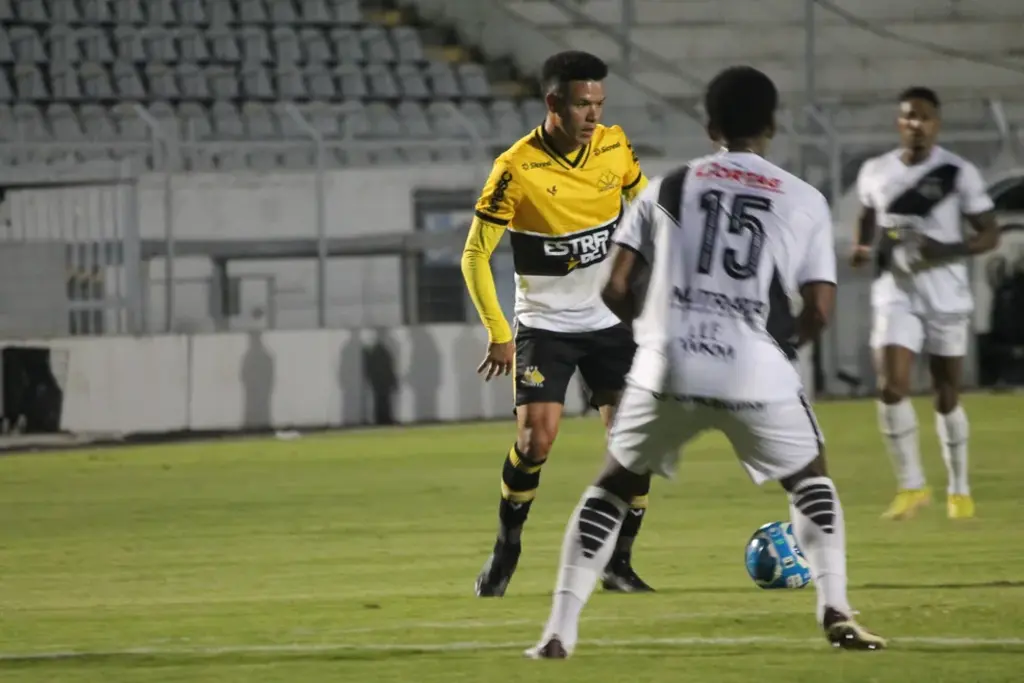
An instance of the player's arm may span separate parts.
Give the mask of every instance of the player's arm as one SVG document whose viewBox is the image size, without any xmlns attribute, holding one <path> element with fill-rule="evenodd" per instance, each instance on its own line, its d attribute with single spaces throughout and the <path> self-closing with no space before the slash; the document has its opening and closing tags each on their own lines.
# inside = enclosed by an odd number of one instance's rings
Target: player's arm
<svg viewBox="0 0 1024 683">
<path fill-rule="evenodd" d="M 644 289 L 643 282 L 649 273 L 653 257 L 653 214 L 648 194 L 642 194 L 628 207 L 622 222 L 613 234 L 613 246 L 610 254 L 611 266 L 601 293 L 605 305 L 624 323 L 629 324 L 638 316 L 642 308 Z"/>
<path fill-rule="evenodd" d="M 461 267 L 468 291 L 483 324 L 488 331 L 490 342 L 496 344 L 506 343 L 512 340 L 511 329 L 501 309 L 490 264 L 490 260 L 514 214 L 520 197 L 509 165 L 500 159 L 495 164 L 476 204 L 475 213 L 462 254 Z"/>
<path fill-rule="evenodd" d="M 960 242 L 947 243 L 928 238 L 924 238 L 921 248 L 921 256 L 928 260 L 939 260 L 978 255 L 994 249 L 998 246 L 1001 232 L 994 211 L 994 204 L 987 192 L 984 181 L 976 167 L 967 163 L 959 173 L 957 190 L 961 206 L 961 210 L 974 232 L 970 237 Z"/>
<path fill-rule="evenodd" d="M 869 261 L 877 230 L 876 210 L 872 204 L 870 194 L 868 190 L 868 177 L 870 160 L 861 167 L 857 181 L 857 192 L 861 206 L 857 221 L 856 240 L 853 253 L 851 257 L 851 266 L 858 267 Z"/>
<path fill-rule="evenodd" d="M 817 339 L 826 326 L 834 308 L 837 286 L 837 276 L 834 235 L 830 209 L 824 197 L 818 195 L 816 204 L 807 211 L 801 210 L 796 217 L 797 221 L 806 223 L 810 239 L 802 262 L 797 274 L 797 281 L 803 301 L 803 307 L 797 321 L 797 347 Z"/>
<path fill-rule="evenodd" d="M 641 193 L 648 186 L 648 179 L 643 173 L 638 157 L 629 140 L 625 137 L 625 143 L 629 157 L 628 169 L 623 179 L 622 196 L 627 204 L 632 204 Z"/>
</svg>

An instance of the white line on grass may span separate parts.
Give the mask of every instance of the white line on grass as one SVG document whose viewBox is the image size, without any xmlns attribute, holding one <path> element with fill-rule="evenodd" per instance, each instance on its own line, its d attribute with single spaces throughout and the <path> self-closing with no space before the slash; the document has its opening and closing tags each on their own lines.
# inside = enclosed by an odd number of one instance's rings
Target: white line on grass
<svg viewBox="0 0 1024 683">
<path fill-rule="evenodd" d="M 477 652 L 504 650 L 516 651 L 532 647 L 533 642 L 514 641 L 510 642 L 463 642 L 408 644 L 356 644 L 350 643 L 243 645 L 211 647 L 170 648 L 146 647 L 99 651 L 61 651 L 26 653 L 0 653 L 0 662 L 67 660 L 94 658 L 131 657 L 216 656 L 254 654 L 290 654 L 295 655 L 340 652 Z M 712 637 L 650 638 L 582 641 L 582 648 L 616 649 L 652 646 L 694 647 L 729 647 L 745 645 L 771 645 L 826 646 L 822 638 L 807 639 L 766 636 Z M 989 646 L 1024 646 L 1024 638 L 979 638 L 927 636 L 895 638 L 890 641 L 897 648 L 902 644 L 932 645 L 953 648 L 969 648 Z"/>
<path fill-rule="evenodd" d="M 518 626 L 543 625 L 537 619 L 483 620 L 461 620 L 430 622 L 399 622 L 387 625 L 351 628 L 329 631 L 333 635 L 348 635 L 381 633 L 421 629 L 430 630 L 490 629 Z M 726 618 L 737 617 L 779 615 L 780 611 L 754 610 L 722 610 L 715 612 L 678 612 L 655 615 L 603 615 L 583 617 L 583 623 L 642 623 Z"/>
</svg>

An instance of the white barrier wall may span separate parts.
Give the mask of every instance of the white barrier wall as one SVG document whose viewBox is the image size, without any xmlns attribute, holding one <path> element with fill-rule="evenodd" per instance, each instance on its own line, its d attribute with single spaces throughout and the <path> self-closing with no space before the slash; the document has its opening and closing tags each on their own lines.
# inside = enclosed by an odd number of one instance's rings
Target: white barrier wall
<svg viewBox="0 0 1024 683">
<path fill-rule="evenodd" d="M 513 420 L 512 378 L 501 378 L 485 384 L 475 370 L 485 348 L 486 332 L 477 325 L 438 325 L 371 330 L 281 331 L 183 336 L 61 339 L 24 343 L 53 350 L 53 371 L 64 392 L 61 430 L 74 433 L 148 434 L 187 431 L 220 431 L 339 427 L 394 423 L 446 422 L 491 419 Z M 567 391 L 566 412 L 572 416 L 584 410 L 581 385 L 575 378 Z M 801 368 L 810 383 L 809 353 Z"/>
</svg>

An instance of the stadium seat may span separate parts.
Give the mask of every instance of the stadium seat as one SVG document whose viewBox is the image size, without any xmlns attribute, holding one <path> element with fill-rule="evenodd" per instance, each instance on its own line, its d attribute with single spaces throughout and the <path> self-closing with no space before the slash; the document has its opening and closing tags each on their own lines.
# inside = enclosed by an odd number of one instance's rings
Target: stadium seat
<svg viewBox="0 0 1024 683">
<path fill-rule="evenodd" d="M 82 140 L 85 136 L 78 118 L 71 105 L 64 103 L 54 103 L 49 106 L 46 114 L 50 129 L 57 140 L 70 142 Z M 4 117 L 0 114 L 0 126 Z"/>
<path fill-rule="evenodd" d="M 217 66 L 210 66 L 206 68 L 209 83 L 212 94 L 215 98 L 224 99 L 235 99 L 239 97 L 240 89 L 236 71 L 234 67 L 226 65 L 219 65 Z"/>
<path fill-rule="evenodd" d="M 266 69 L 263 65 L 253 63 L 244 65 L 241 70 L 241 84 L 243 93 L 247 97 L 259 99 L 271 99 L 274 95 L 274 86 Z"/>
<path fill-rule="evenodd" d="M 534 99 L 523 101 L 521 108 L 524 124 L 527 129 L 535 127 L 541 124 L 547 116 L 547 107 L 543 101 Z"/>
<path fill-rule="evenodd" d="M 373 63 L 391 63 L 397 61 L 395 50 L 390 41 L 386 30 L 380 27 L 367 27 L 360 30 L 359 34 L 367 60 Z"/>
<path fill-rule="evenodd" d="M 63 101 L 77 101 L 82 98 L 82 94 L 77 71 L 74 67 L 67 65 L 51 66 L 50 77 L 52 90 L 51 95 L 54 100 Z"/>
<path fill-rule="evenodd" d="M 441 99 L 453 99 L 463 96 L 456 78 L 449 64 L 440 62 L 429 62 L 426 69 L 426 73 L 430 81 L 432 92 L 435 97 Z"/>
<path fill-rule="evenodd" d="M 155 26 L 144 29 L 143 36 L 143 46 L 147 61 L 152 62 L 176 62 L 178 58 L 177 49 L 173 35 L 164 28 Z"/>
<path fill-rule="evenodd" d="M 178 106 L 178 116 L 181 123 L 181 133 L 183 138 L 187 140 L 203 140 L 210 137 L 212 128 L 207 111 L 201 104 L 193 102 L 184 102 Z"/>
<path fill-rule="evenodd" d="M 248 26 L 240 32 L 242 46 L 243 60 L 246 64 L 271 63 L 273 59 L 266 31 L 261 27 Z M 214 46 L 214 58 L 226 61 L 238 61 L 238 47 L 234 36 L 229 29 L 220 28 L 212 39 Z M 222 42 L 222 47 L 218 48 L 218 41 Z M 221 54 L 227 55 L 221 58 Z"/>
<path fill-rule="evenodd" d="M 292 24 L 297 23 L 298 17 L 294 3 L 290 0 L 268 0 L 269 5 L 271 22 L 275 24 Z"/>
<path fill-rule="evenodd" d="M 273 29 L 273 35 L 275 63 L 279 66 L 290 66 L 303 62 L 302 52 L 300 48 L 298 36 L 290 26 L 279 26 Z"/>
<path fill-rule="evenodd" d="M 180 137 L 180 122 L 173 107 L 169 102 L 163 101 L 155 101 L 150 103 L 146 106 L 147 110 L 152 118 L 156 121 L 161 135 L 173 139 Z"/>
<path fill-rule="evenodd" d="M 119 132 L 119 138 L 124 140 L 140 142 L 150 140 L 152 133 L 149 126 L 139 115 L 136 109 L 136 102 L 120 102 L 109 111 L 115 126 Z"/>
<path fill-rule="evenodd" d="M 283 100 L 288 100 L 305 99 L 309 96 L 303 76 L 302 72 L 295 66 L 282 66 L 277 69 L 275 73 L 274 80 L 276 87 L 276 97 Z"/>
<path fill-rule="evenodd" d="M 81 17 L 75 0 L 66 0 L 62 1 L 50 2 L 50 13 L 49 21 L 55 24 L 69 24 L 81 22 Z"/>
<path fill-rule="evenodd" d="M 0 70 L 0 102 L 9 102 L 15 99 L 15 93 L 7 76 L 6 70 Z"/>
<path fill-rule="evenodd" d="M 84 23 L 93 24 L 107 23 L 113 20 L 114 15 L 111 6 L 110 0 L 81 0 L 81 18 Z"/>
<path fill-rule="evenodd" d="M 226 5 L 230 8 L 231 3 L 227 2 L 211 3 L 207 3 L 202 0 L 176 0 L 175 5 L 175 12 L 181 24 L 186 25 L 202 25 L 207 23 L 207 5 Z"/>
<path fill-rule="evenodd" d="M 15 57 L 8 32 L 4 27 L 0 26 L 0 64 L 9 64 L 15 62 Z"/>
<path fill-rule="evenodd" d="M 82 61 L 82 53 L 79 47 L 79 41 L 87 43 L 84 37 L 84 31 L 80 32 L 66 25 L 57 25 L 50 28 L 47 37 L 48 49 L 51 63 L 62 65 L 68 65 Z M 6 32 L 0 39 L 0 62 L 6 62 L 13 61 L 13 55 L 10 51 L 9 41 L 6 40 Z"/>
<path fill-rule="evenodd" d="M 13 68 L 16 85 L 16 94 L 19 99 L 25 101 L 37 101 L 49 99 L 50 94 L 39 68 L 33 64 L 18 64 Z"/>
<path fill-rule="evenodd" d="M 241 115 L 244 125 L 249 137 L 259 140 L 273 139 L 278 137 L 278 132 L 270 111 L 265 104 L 256 102 L 248 102 L 242 105 Z"/>
<path fill-rule="evenodd" d="M 335 21 L 340 24 L 349 25 L 359 25 L 363 20 L 361 9 L 358 0 L 328 0 Z"/>
<path fill-rule="evenodd" d="M 301 0 L 300 5 L 300 10 L 301 22 L 305 23 L 326 24 L 331 21 L 331 13 L 325 0 Z"/>
<path fill-rule="evenodd" d="M 402 62 L 420 62 L 424 61 L 424 52 L 422 43 L 418 32 L 415 28 L 407 26 L 398 26 L 391 29 L 391 38 L 396 50 L 398 60 Z"/>
<path fill-rule="evenodd" d="M 328 67 L 318 64 L 314 64 L 306 67 L 304 74 L 306 80 L 307 90 L 311 98 L 322 100 L 333 100 L 337 95 L 334 77 Z"/>
<path fill-rule="evenodd" d="M 199 100 L 209 99 L 211 95 L 205 71 L 197 65 L 193 64 L 184 63 L 178 65 L 176 69 L 178 78 L 179 89 L 183 98 Z"/>
<path fill-rule="evenodd" d="M 460 105 L 459 109 L 463 117 L 470 123 L 477 135 L 481 138 L 486 140 L 492 138 L 495 132 L 492 121 L 483 105 L 479 101 L 467 100 Z"/>
<path fill-rule="evenodd" d="M 394 76 L 389 66 L 382 64 L 370 64 L 365 67 L 364 73 L 369 86 L 370 96 L 383 99 L 395 99 L 400 97 L 401 92 Z"/>
<path fill-rule="evenodd" d="M 125 62 L 144 62 L 146 58 L 142 35 L 137 28 L 129 26 L 118 26 L 114 31 L 114 38 L 116 45 L 117 60 Z"/>
<path fill-rule="evenodd" d="M 39 63 L 47 61 L 46 51 L 38 33 L 34 27 L 24 26 L 15 26 L 9 30 L 9 37 L 17 63 Z"/>
<path fill-rule="evenodd" d="M 395 69 L 395 74 L 398 80 L 403 97 L 414 99 L 428 99 L 432 93 L 418 65 L 410 63 L 399 63 Z"/>
<path fill-rule="evenodd" d="M 309 63 L 325 63 L 334 61 L 334 55 L 331 46 L 322 30 L 318 28 L 303 28 L 299 35 L 299 40 L 305 51 L 305 60 Z"/>
<path fill-rule="evenodd" d="M 490 106 L 490 117 L 493 122 L 496 136 L 506 140 L 514 140 L 520 137 L 525 133 L 529 126 L 525 124 L 520 110 L 512 100 L 497 99 Z"/>
<path fill-rule="evenodd" d="M 148 22 L 152 24 L 160 25 L 177 24 L 177 15 L 173 0 L 149 0 L 145 3 Z"/>
<path fill-rule="evenodd" d="M 146 91 L 138 74 L 134 65 L 120 62 L 114 65 L 112 72 L 116 93 L 119 98 L 134 100 L 140 100 L 146 98 Z"/>
<path fill-rule="evenodd" d="M 26 141 L 47 141 L 52 138 L 41 111 L 34 104 L 19 103 L 12 106 L 12 112 L 19 138 Z"/>
<path fill-rule="evenodd" d="M 406 137 L 421 139 L 428 139 L 434 136 L 434 132 L 426 115 L 422 107 L 419 103 L 411 101 L 403 101 L 398 105 L 397 114 L 401 122 Z"/>
<path fill-rule="evenodd" d="M 236 20 L 235 8 L 233 4 L 229 2 L 211 2 L 207 8 L 208 20 L 213 27 L 223 26 L 234 23 Z"/>
<path fill-rule="evenodd" d="M 238 20 L 245 24 L 264 24 L 269 22 L 269 17 L 265 6 L 263 0 L 239 0 L 238 5 Z"/>
<path fill-rule="evenodd" d="M 339 62 L 344 63 L 357 63 L 366 61 L 366 56 L 357 31 L 350 28 L 336 28 L 331 30 L 330 35 L 330 40 L 335 46 Z"/>
<path fill-rule="evenodd" d="M 122 24 L 136 25 L 144 23 L 146 19 L 142 4 L 136 0 L 115 0 L 114 15 L 117 23 Z"/>
<path fill-rule="evenodd" d="M 110 63 L 115 61 L 115 55 L 111 45 L 109 34 L 105 31 L 96 27 L 86 27 L 77 32 L 77 39 L 82 49 L 81 56 L 73 55 L 69 60 L 70 62 L 89 61 L 101 63 Z"/>
<path fill-rule="evenodd" d="M 490 86 L 486 73 L 481 65 L 472 63 L 465 63 L 458 66 L 459 79 L 461 82 L 462 90 L 468 97 L 490 97 Z"/>
<path fill-rule="evenodd" d="M 50 16 L 46 4 L 41 0 L 15 0 L 15 13 L 17 17 L 23 21 L 32 23 L 45 24 L 50 23 Z"/>
<path fill-rule="evenodd" d="M 181 28 L 177 35 L 179 47 L 179 58 L 185 62 L 204 62 L 209 60 L 210 56 L 205 35 L 199 28 L 189 26 Z"/>
<path fill-rule="evenodd" d="M 210 112 L 213 130 L 216 137 L 224 139 L 235 140 L 245 138 L 245 127 L 237 110 L 232 103 L 224 101 L 217 101 L 212 106 Z"/>
<path fill-rule="evenodd" d="M 361 99 L 368 96 L 369 92 L 363 72 L 361 67 L 353 64 L 342 63 L 335 70 L 335 74 L 338 80 L 339 89 L 343 97 L 351 99 Z"/>
</svg>

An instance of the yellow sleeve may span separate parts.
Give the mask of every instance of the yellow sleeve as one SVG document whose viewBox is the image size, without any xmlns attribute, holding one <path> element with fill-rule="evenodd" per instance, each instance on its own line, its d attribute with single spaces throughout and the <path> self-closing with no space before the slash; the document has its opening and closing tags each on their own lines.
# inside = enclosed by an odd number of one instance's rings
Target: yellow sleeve
<svg viewBox="0 0 1024 683">
<path fill-rule="evenodd" d="M 505 229 L 512 220 L 521 195 L 509 164 L 500 159 L 495 164 L 476 204 L 475 213 L 464 248 L 461 262 L 462 272 L 471 298 L 488 333 L 491 343 L 504 343 L 512 340 L 512 331 L 501 309 L 490 265 L 490 258 L 500 241 Z"/>
<path fill-rule="evenodd" d="M 627 172 L 624 177 L 624 182 L 622 190 L 623 199 L 630 204 L 643 190 L 647 185 L 648 181 L 642 170 L 636 153 L 627 137 L 623 134 L 630 159 Z"/>
</svg>

